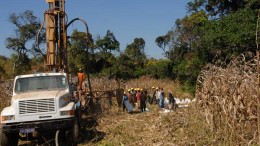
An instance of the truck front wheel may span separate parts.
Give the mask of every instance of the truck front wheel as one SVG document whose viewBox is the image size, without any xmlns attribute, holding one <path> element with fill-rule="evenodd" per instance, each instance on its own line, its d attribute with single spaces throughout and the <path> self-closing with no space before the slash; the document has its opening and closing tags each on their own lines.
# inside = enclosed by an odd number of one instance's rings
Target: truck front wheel
<svg viewBox="0 0 260 146">
<path fill-rule="evenodd" d="M 17 146 L 18 144 L 18 136 L 19 138 L 18 134 L 6 134 L 1 132 L 1 146 Z"/>
</svg>

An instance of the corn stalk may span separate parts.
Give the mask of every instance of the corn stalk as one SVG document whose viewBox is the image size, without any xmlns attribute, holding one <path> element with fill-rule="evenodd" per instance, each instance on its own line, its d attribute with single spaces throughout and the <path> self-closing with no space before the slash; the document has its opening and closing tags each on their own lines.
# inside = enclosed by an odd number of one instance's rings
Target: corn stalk
<svg viewBox="0 0 260 146">
<path fill-rule="evenodd" d="M 257 60 L 257 65 L 258 81 L 258 88 L 257 92 L 258 98 L 257 102 L 258 104 L 257 108 L 258 120 L 258 143 L 260 146 L 260 106 L 259 108 L 260 104 L 260 90 L 259 92 L 260 86 L 260 80 L 259 73 L 260 75 L 259 66 L 260 61 L 259 56 L 259 45 L 258 41 L 259 25 L 260 14 L 260 10 L 258 10 L 258 16 L 256 30 L 256 44 L 257 48 L 256 52 Z"/>
</svg>

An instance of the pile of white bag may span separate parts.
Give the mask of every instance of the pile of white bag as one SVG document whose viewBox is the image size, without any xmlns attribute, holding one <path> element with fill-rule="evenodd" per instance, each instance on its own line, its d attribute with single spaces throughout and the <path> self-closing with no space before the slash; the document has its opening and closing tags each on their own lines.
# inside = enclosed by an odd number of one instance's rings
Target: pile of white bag
<svg viewBox="0 0 260 146">
<path fill-rule="evenodd" d="M 175 97 L 174 100 L 175 98 L 176 103 L 178 106 L 179 107 L 188 107 L 191 102 L 195 102 L 196 100 L 197 99 L 190 100 L 189 98 L 181 99 Z M 169 102 L 168 98 L 167 97 L 164 101 L 164 106 L 167 106 Z"/>
</svg>

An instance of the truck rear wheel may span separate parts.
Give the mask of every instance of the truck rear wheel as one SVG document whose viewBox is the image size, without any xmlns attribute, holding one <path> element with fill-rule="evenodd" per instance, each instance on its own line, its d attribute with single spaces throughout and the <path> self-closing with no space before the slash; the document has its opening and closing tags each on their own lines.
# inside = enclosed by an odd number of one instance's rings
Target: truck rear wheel
<svg viewBox="0 0 260 146">
<path fill-rule="evenodd" d="M 6 134 L 1 132 L 1 139 L 0 137 L 1 141 L 0 139 L 1 143 L 1 146 L 17 146 L 18 144 L 18 134 Z"/>
<path fill-rule="evenodd" d="M 77 145 L 79 137 L 79 125 L 78 120 L 79 119 L 75 118 L 74 125 L 72 131 L 72 135 L 73 139 L 72 143 L 73 141 L 73 145 Z"/>
<path fill-rule="evenodd" d="M 64 132 L 66 133 L 65 136 L 66 134 L 65 138 L 66 136 L 65 140 L 66 139 L 65 143 L 67 143 L 64 145 L 69 146 L 77 146 L 77 145 L 79 138 L 79 127 L 78 120 L 79 119 L 75 118 L 74 123 L 72 129 L 71 128 L 68 132 L 67 130 L 68 133 Z M 71 137 L 69 138 L 66 137 Z"/>
</svg>

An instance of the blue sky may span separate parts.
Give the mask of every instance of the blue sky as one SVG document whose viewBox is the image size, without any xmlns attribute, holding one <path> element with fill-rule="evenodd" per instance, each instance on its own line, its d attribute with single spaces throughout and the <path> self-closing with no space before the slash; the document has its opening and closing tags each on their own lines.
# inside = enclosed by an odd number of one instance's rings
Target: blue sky
<svg viewBox="0 0 260 146">
<path fill-rule="evenodd" d="M 176 19 L 184 17 L 187 12 L 186 5 L 190 0 L 66 0 L 66 11 L 69 17 L 69 20 L 78 17 L 86 20 L 88 24 L 90 33 L 93 35 L 94 39 L 99 35 L 104 36 L 107 30 L 111 30 L 120 43 L 120 50 L 124 50 L 127 44 L 133 43 L 134 38 L 138 37 L 142 37 L 146 43 L 145 52 L 149 58 L 163 58 L 162 50 L 156 46 L 155 41 L 156 37 L 166 34 L 173 26 Z M 39 18 L 42 21 L 44 10 L 48 9 L 48 6 L 45 0 L 0 0 L 0 54 L 9 57 L 12 52 L 5 48 L 5 39 L 8 37 L 13 35 L 15 27 L 7 19 L 12 12 L 19 13 L 29 10 L 33 10 L 35 16 Z M 80 31 L 85 31 L 84 27 L 79 21 L 70 26 L 69 31 L 70 33 L 73 29 L 77 29 Z"/>
</svg>

